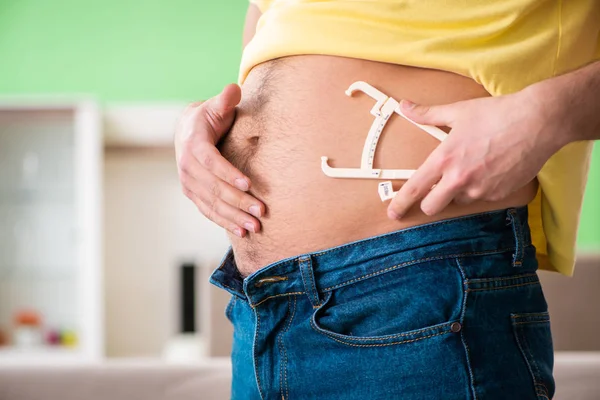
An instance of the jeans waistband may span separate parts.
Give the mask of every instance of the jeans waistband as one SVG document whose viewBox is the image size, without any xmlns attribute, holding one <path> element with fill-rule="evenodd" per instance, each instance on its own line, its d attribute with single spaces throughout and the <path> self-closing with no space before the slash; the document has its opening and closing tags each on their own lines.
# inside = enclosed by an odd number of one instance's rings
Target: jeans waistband
<svg viewBox="0 0 600 400">
<path fill-rule="evenodd" d="M 400 266 L 453 257 L 483 255 L 509 251 L 513 252 L 513 267 L 521 267 L 524 249 L 532 243 L 527 222 L 527 205 L 523 207 L 480 213 L 438 221 L 368 238 L 320 251 L 312 252 L 292 257 L 267 265 L 244 279 L 239 275 L 231 247 L 210 279 L 211 283 L 249 301 L 250 305 L 255 306 L 269 298 L 276 296 L 307 293 L 315 295 Z"/>
</svg>

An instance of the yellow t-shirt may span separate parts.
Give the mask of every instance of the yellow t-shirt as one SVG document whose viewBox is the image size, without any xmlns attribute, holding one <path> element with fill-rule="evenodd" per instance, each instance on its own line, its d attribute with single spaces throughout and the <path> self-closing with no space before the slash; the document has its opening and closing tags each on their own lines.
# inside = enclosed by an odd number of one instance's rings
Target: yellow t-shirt
<svg viewBox="0 0 600 400">
<path fill-rule="evenodd" d="M 533 83 L 576 69 L 600 58 L 600 0 L 266 0 L 252 0 L 264 13 L 258 22 L 255 36 L 245 49 L 242 58 L 239 82 L 243 82 L 252 67 L 262 62 L 285 56 L 305 54 L 326 54 L 451 71 L 471 78 L 482 85 L 493 97 L 518 91 Z M 557 271 L 572 277 L 575 260 L 575 245 L 592 144 L 588 142 L 578 142 L 567 145 L 552 157 L 539 173 L 540 191 L 529 207 L 533 243 L 537 247 L 540 269 Z"/>
</svg>

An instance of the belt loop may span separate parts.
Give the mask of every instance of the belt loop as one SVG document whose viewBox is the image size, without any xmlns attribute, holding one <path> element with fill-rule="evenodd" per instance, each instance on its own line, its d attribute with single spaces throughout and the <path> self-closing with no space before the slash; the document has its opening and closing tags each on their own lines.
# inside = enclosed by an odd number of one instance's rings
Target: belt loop
<svg viewBox="0 0 600 400">
<path fill-rule="evenodd" d="M 524 249 L 524 245 L 523 228 L 516 209 L 515 208 L 511 208 L 507 210 L 507 222 L 512 224 L 513 232 L 515 240 L 515 252 L 513 256 L 513 267 L 521 267 L 523 263 Z"/>
<path fill-rule="evenodd" d="M 312 265 L 312 261 L 311 256 L 307 256 L 298 259 L 300 271 L 306 293 L 313 307 L 317 307 L 320 306 L 320 301 L 318 292 L 315 284 L 315 280 Z"/>
</svg>

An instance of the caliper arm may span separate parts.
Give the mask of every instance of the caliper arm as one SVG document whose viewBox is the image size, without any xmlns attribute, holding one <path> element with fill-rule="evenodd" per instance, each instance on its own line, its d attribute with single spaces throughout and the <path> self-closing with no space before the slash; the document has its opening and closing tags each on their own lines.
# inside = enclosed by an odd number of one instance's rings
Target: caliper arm
<svg viewBox="0 0 600 400">
<path fill-rule="evenodd" d="M 361 158 L 360 168 L 335 168 L 328 165 L 328 157 L 321 156 L 321 167 L 326 176 L 337 178 L 382 179 L 409 179 L 415 171 L 406 169 L 377 169 L 373 168 L 374 157 L 377 145 L 383 130 L 390 117 L 394 112 L 442 142 L 448 135 L 440 129 L 434 126 L 420 124 L 413 121 L 403 114 L 397 101 L 363 81 L 358 81 L 353 83 L 345 93 L 350 97 L 357 91 L 361 91 L 377 101 L 370 112 L 375 118 L 367 135 Z M 384 201 L 393 198 L 397 192 L 393 192 L 391 181 L 380 183 L 378 187 L 380 198 Z"/>
</svg>

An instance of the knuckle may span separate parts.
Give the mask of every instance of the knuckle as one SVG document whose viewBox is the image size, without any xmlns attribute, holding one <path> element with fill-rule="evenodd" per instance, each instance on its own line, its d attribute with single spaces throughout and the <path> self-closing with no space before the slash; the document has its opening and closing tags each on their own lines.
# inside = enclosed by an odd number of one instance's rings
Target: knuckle
<svg viewBox="0 0 600 400">
<path fill-rule="evenodd" d="M 215 218 L 215 212 L 209 207 L 208 207 L 204 210 L 200 210 L 205 217 L 210 220 L 216 223 Z"/>
<path fill-rule="evenodd" d="M 479 187 L 472 187 L 474 188 L 469 188 L 466 192 L 466 197 L 470 199 L 475 200 L 483 198 L 485 193 L 484 194 L 484 189 Z"/>
<path fill-rule="evenodd" d="M 215 209 L 214 199 L 212 199 L 207 202 L 201 203 L 198 207 L 201 213 L 207 218 L 212 221 L 216 223 L 216 217 L 217 213 Z"/>
<path fill-rule="evenodd" d="M 247 219 L 240 213 L 236 213 L 235 217 L 233 219 L 234 223 L 238 225 L 239 226 L 244 226 L 244 225 L 247 221 Z"/>
<path fill-rule="evenodd" d="M 452 182 L 450 186 L 452 190 L 456 190 L 464 187 L 468 185 L 470 178 L 469 174 L 464 172 L 462 172 L 457 174 L 453 177 Z"/>
<path fill-rule="evenodd" d="M 179 169 L 184 172 L 189 172 L 191 164 L 189 152 L 184 151 L 181 156 L 178 162 Z"/>
<path fill-rule="evenodd" d="M 215 111 L 212 107 L 206 107 L 205 110 L 205 116 L 210 125 L 214 127 L 219 125 L 222 124 L 223 120 L 223 116 L 219 113 Z"/>
<path fill-rule="evenodd" d="M 184 188 L 188 188 L 190 185 L 190 175 L 186 173 L 188 171 L 182 170 L 184 172 L 180 174 L 179 178 L 180 182 Z"/>
<path fill-rule="evenodd" d="M 219 201 L 218 197 L 214 196 L 211 196 L 208 202 L 208 206 L 209 210 L 211 210 L 212 213 L 218 214 L 219 210 Z"/>
<path fill-rule="evenodd" d="M 427 115 L 431 111 L 431 107 L 426 105 L 420 105 L 416 107 L 415 108 L 416 113 L 423 116 Z"/>
<path fill-rule="evenodd" d="M 439 157 L 437 161 L 437 164 L 438 168 L 442 168 L 444 169 L 446 168 L 453 163 L 453 158 L 451 154 L 447 153 L 442 153 Z"/>
<path fill-rule="evenodd" d="M 412 199 L 413 200 L 417 200 L 420 196 L 420 191 L 418 187 L 413 185 L 406 185 L 405 192 L 408 198 Z"/>
<path fill-rule="evenodd" d="M 216 198 L 220 198 L 221 196 L 221 189 L 218 181 L 216 180 L 214 180 L 214 181 L 210 183 L 208 188 L 210 193 Z"/>
<path fill-rule="evenodd" d="M 214 159 L 213 155 L 207 152 L 203 152 L 200 159 L 201 161 L 201 165 L 205 168 L 210 170 L 213 167 L 214 163 Z"/>
<path fill-rule="evenodd" d="M 236 199 L 236 206 L 238 209 L 245 210 L 247 211 L 255 203 L 250 196 L 249 196 L 245 194 L 240 194 Z M 238 193 L 240 192 L 235 192 Z"/>
<path fill-rule="evenodd" d="M 238 197 L 235 203 L 236 208 L 243 210 L 247 210 L 249 208 L 247 207 L 246 206 L 246 202 L 244 198 L 242 197 Z"/>
</svg>

